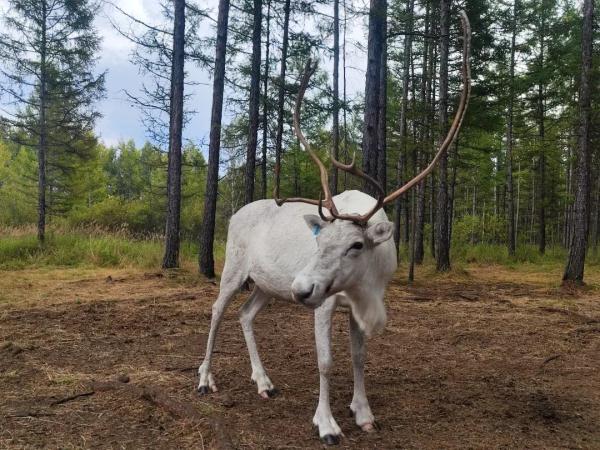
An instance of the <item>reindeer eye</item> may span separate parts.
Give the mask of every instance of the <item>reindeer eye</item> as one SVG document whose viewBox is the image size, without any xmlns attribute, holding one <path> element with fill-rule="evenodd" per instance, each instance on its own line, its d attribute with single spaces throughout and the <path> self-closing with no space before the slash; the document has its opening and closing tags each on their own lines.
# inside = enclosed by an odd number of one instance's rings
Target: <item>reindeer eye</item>
<svg viewBox="0 0 600 450">
<path fill-rule="evenodd" d="M 363 243 L 361 242 L 355 242 L 350 248 L 350 249 L 359 250 L 363 248 Z"/>
</svg>

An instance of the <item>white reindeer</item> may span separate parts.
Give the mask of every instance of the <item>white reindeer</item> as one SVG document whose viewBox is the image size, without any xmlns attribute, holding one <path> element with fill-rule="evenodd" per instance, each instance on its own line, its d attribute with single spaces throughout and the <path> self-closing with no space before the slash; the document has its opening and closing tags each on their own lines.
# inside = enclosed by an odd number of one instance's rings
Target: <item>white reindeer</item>
<svg viewBox="0 0 600 450">
<path fill-rule="evenodd" d="M 470 27 L 465 12 L 460 12 L 464 35 L 462 72 L 464 85 L 456 116 L 448 134 L 430 165 L 403 187 L 386 197 L 378 183 L 351 164 L 345 166 L 332 158 L 332 165 L 364 178 L 376 187 L 380 194 L 377 200 L 358 191 L 347 191 L 332 198 L 326 168 L 313 151 L 301 132 L 299 121 L 301 101 L 313 70 L 309 62 L 301 82 L 294 112 L 294 130 L 301 142 L 319 168 L 324 201 L 297 198 L 257 201 L 247 205 L 232 216 L 229 227 L 225 263 L 221 279 L 219 296 L 212 308 L 212 317 L 205 358 L 199 369 L 199 393 L 206 394 L 217 389 L 210 367 L 217 332 L 225 310 L 234 296 L 248 280 L 254 281 L 254 289 L 240 311 L 240 320 L 249 353 L 252 370 L 251 379 L 256 383 L 259 395 L 267 399 L 277 392 L 260 360 L 253 332 L 253 320 L 271 298 L 298 302 L 314 310 L 316 343 L 320 381 L 319 401 L 313 421 L 323 442 L 336 445 L 342 433 L 330 410 L 328 374 L 332 366 L 331 345 L 331 323 L 333 313 L 338 305 L 350 307 L 349 323 L 354 381 L 354 392 L 350 407 L 357 425 L 367 432 L 374 431 L 375 421 L 367 399 L 364 383 L 365 337 L 382 330 L 386 321 L 384 292 L 397 267 L 395 247 L 391 239 L 393 227 L 382 208 L 425 178 L 456 136 L 465 113 L 470 90 L 469 51 Z M 329 210 L 329 217 L 324 214 L 323 207 Z"/>
</svg>

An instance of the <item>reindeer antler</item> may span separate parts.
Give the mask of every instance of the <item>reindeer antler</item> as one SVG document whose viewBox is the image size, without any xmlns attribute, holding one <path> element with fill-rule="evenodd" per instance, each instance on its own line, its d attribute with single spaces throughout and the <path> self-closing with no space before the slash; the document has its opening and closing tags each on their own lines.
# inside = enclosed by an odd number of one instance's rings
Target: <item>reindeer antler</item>
<svg viewBox="0 0 600 450">
<path fill-rule="evenodd" d="M 442 155 L 454 141 L 462 125 L 465 115 L 471 90 L 471 81 L 470 64 L 469 60 L 471 31 L 470 23 L 464 10 L 460 10 L 460 15 L 463 31 L 463 59 L 462 68 L 463 88 L 459 104 L 452 124 L 447 134 L 438 151 L 428 166 L 420 173 L 401 187 L 384 198 L 384 204 L 390 203 L 409 190 L 425 178 L 428 174 L 432 172 L 436 164 Z"/>
<path fill-rule="evenodd" d="M 326 207 L 335 210 L 335 206 L 332 199 L 332 195 L 330 190 L 327 170 L 323 163 L 313 150 L 303 134 L 300 127 L 299 120 L 302 101 L 311 76 L 313 75 L 317 68 L 317 62 L 313 65 L 311 59 L 308 59 L 301 79 L 293 115 L 293 123 L 295 133 L 304 148 L 309 154 L 319 169 L 320 173 L 321 185 L 325 197 L 324 201 L 297 197 L 287 198 L 279 198 L 279 191 L 276 185 L 274 189 L 274 197 L 278 207 L 287 202 L 301 202 L 319 206 L 322 204 Z M 281 169 L 275 166 L 276 174 Z"/>
<path fill-rule="evenodd" d="M 332 221 L 336 219 L 352 221 L 364 226 L 372 216 L 385 205 L 393 201 L 416 185 L 432 172 L 436 163 L 453 142 L 461 127 L 466 111 L 471 89 L 470 66 L 469 60 L 471 29 L 467 15 L 464 11 L 460 11 L 460 15 L 463 32 L 463 61 L 462 66 L 463 88 L 454 120 L 445 138 L 432 161 L 423 171 L 395 191 L 386 196 L 383 188 L 378 182 L 355 165 L 355 154 L 350 164 L 344 164 L 338 161 L 330 155 L 332 164 L 339 169 L 366 180 L 374 186 L 378 192 L 378 198 L 376 203 L 370 211 L 363 215 L 340 214 L 336 207 L 330 190 L 327 170 L 323 163 L 312 149 L 301 131 L 299 120 L 301 105 L 310 77 L 316 69 L 316 63 L 313 67 L 309 58 L 307 62 L 299 89 L 293 116 L 294 130 L 296 135 L 319 169 L 322 189 L 322 193 L 318 201 L 304 198 L 279 198 L 278 185 L 274 189 L 275 202 L 280 206 L 286 202 L 300 202 L 317 205 L 320 216 L 323 220 Z M 323 212 L 323 207 L 330 211 L 331 216 L 327 217 Z M 280 168 L 275 166 L 276 174 Z"/>
</svg>

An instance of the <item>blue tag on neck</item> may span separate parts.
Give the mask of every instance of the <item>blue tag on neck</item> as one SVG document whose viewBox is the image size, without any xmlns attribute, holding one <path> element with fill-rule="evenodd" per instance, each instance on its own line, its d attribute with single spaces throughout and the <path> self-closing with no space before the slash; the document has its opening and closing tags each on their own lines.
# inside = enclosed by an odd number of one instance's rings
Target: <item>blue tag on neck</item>
<svg viewBox="0 0 600 450">
<path fill-rule="evenodd" d="M 319 225 L 315 224 L 313 227 L 312 231 L 314 236 L 318 236 L 321 230 L 321 227 Z"/>
</svg>

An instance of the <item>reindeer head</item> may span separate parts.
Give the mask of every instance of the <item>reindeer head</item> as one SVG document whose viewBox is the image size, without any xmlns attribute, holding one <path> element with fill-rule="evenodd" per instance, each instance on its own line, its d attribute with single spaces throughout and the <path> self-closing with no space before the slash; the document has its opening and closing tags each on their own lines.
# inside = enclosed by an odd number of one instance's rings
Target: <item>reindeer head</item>
<svg viewBox="0 0 600 450">
<path fill-rule="evenodd" d="M 393 223 L 385 221 L 364 226 L 348 220 L 325 221 L 316 215 L 305 215 L 304 220 L 315 236 L 317 244 L 317 251 L 305 267 L 296 276 L 292 284 L 292 294 L 295 300 L 309 307 L 318 307 L 328 297 L 338 292 L 350 290 L 359 283 L 369 283 L 364 279 L 369 273 L 369 268 L 376 264 L 374 253 L 377 246 L 391 238 L 393 230 Z"/>
<path fill-rule="evenodd" d="M 455 117 L 449 131 L 430 164 L 421 172 L 403 186 L 386 196 L 384 188 L 374 179 L 355 166 L 355 156 L 350 164 L 344 164 L 331 157 L 331 162 L 334 167 L 364 179 L 375 187 L 378 194 L 375 204 L 364 215 L 342 214 L 338 211 L 329 187 L 328 170 L 313 150 L 301 131 L 299 119 L 302 100 L 310 78 L 316 69 L 308 60 L 300 85 L 293 116 L 294 131 L 303 146 L 319 169 L 320 173 L 322 194 L 318 200 L 303 198 L 280 198 L 277 183 L 274 192 L 275 201 L 280 206 L 286 202 L 302 202 L 317 206 L 319 215 L 309 215 L 304 217 L 307 224 L 316 236 L 318 249 L 315 255 L 294 280 L 292 286 L 293 297 L 298 301 L 310 307 L 318 307 L 328 297 L 338 292 L 349 289 L 353 284 L 364 281 L 362 276 L 374 262 L 374 251 L 377 246 L 391 238 L 393 226 L 389 221 L 384 220 L 369 224 L 369 220 L 382 208 L 393 201 L 419 183 L 434 169 L 435 165 L 454 140 L 462 124 L 466 110 L 470 93 L 470 68 L 469 64 L 470 26 L 466 14 L 461 10 L 461 19 L 463 30 L 463 62 L 462 66 L 463 88 Z M 324 213 L 323 208 L 328 209 L 329 215 Z M 279 172 L 279 166 L 274 169 Z"/>
</svg>

